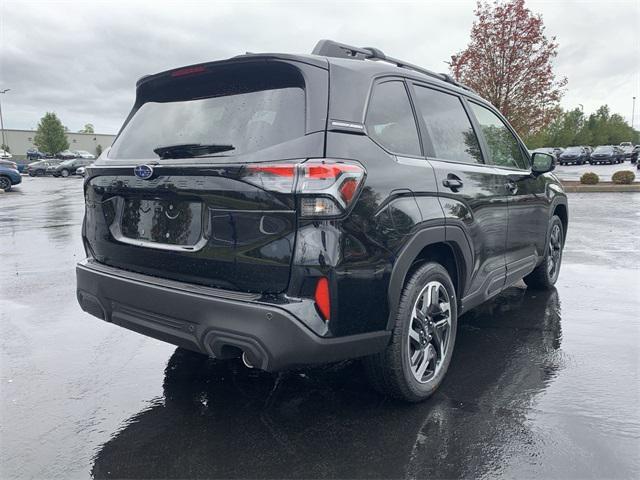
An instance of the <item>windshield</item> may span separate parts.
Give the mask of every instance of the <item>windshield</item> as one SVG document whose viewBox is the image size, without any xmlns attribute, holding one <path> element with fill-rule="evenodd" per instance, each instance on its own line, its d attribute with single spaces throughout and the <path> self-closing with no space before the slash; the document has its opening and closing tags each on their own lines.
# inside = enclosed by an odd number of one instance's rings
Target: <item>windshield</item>
<svg viewBox="0 0 640 480">
<path fill-rule="evenodd" d="M 186 87 L 183 79 L 164 86 L 163 95 L 154 92 L 162 101 L 149 100 L 141 105 L 130 119 L 112 146 L 108 156 L 115 159 L 145 159 L 229 156 L 253 152 L 301 137 L 305 134 L 305 91 L 288 77 L 271 74 L 271 78 L 265 78 L 265 67 L 257 71 L 254 66 L 253 72 L 243 72 L 243 76 L 225 78 L 225 75 L 202 75 L 197 79 L 198 85 Z"/>
<path fill-rule="evenodd" d="M 60 165 L 64 166 L 68 166 L 72 164 L 75 161 L 73 160 L 68 160 L 61 162 Z"/>
<path fill-rule="evenodd" d="M 594 153 L 610 153 L 613 151 L 613 147 L 609 146 L 598 146 L 594 151 Z"/>
</svg>

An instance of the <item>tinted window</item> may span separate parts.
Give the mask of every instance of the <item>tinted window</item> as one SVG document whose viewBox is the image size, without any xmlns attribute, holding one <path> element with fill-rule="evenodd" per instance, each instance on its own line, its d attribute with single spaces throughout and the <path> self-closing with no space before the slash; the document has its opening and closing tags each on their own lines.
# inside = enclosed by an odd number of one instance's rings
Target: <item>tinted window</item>
<svg viewBox="0 0 640 480">
<path fill-rule="evenodd" d="M 210 98 L 163 103 L 149 102 L 142 105 L 129 122 L 114 144 L 109 154 L 110 158 L 159 158 L 153 150 L 159 147 L 180 144 L 218 144 L 231 145 L 235 149 L 224 153 L 234 155 L 255 151 L 305 135 L 305 97 L 303 89 L 295 88 L 275 89 Z"/>
<path fill-rule="evenodd" d="M 153 151 L 159 147 L 191 144 L 229 146 L 222 154 L 231 156 L 257 151 L 304 136 L 306 115 L 304 83 L 298 70 L 275 62 L 271 65 L 239 64 L 216 68 L 202 73 L 183 76 L 164 75 L 149 81 L 138 88 L 139 105 L 107 154 L 111 158 L 134 159 L 158 158 L 160 154 Z"/>
<path fill-rule="evenodd" d="M 474 103 L 469 102 L 479 123 L 488 146 L 491 163 L 500 166 L 512 168 L 529 169 L 529 161 L 525 158 L 518 141 L 501 119 L 488 109 Z"/>
<path fill-rule="evenodd" d="M 366 123 L 369 135 L 390 151 L 398 154 L 415 155 L 421 155 L 416 123 L 404 83 L 399 81 L 393 81 L 380 84 L 375 87 L 366 118 Z"/>
<path fill-rule="evenodd" d="M 482 163 L 482 158 L 478 140 L 462 104 L 458 97 L 432 89 L 416 86 L 416 96 L 417 108 L 422 116 L 433 145 L 436 157 L 441 159 L 472 163 Z"/>
</svg>

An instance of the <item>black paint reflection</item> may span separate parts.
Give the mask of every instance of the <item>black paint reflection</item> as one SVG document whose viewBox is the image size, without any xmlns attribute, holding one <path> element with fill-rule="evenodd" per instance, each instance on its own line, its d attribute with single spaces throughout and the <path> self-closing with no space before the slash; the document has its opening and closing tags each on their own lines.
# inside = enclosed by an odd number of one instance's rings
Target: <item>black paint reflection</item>
<svg viewBox="0 0 640 480">
<path fill-rule="evenodd" d="M 507 457 L 523 451 L 534 457 L 539 446 L 528 416 L 539 393 L 543 392 L 561 367 L 559 351 L 561 339 L 560 310 L 557 292 L 532 292 L 512 287 L 484 306 L 461 318 L 456 350 L 448 376 L 438 393 L 424 404 L 408 405 L 384 399 L 369 388 L 356 361 L 277 376 L 247 369 L 236 363 L 222 364 L 178 349 L 169 360 L 164 381 L 165 398 L 135 416 L 98 451 L 92 473 L 96 478 L 189 477 L 241 478 L 450 477 L 474 477 L 497 472 Z"/>
</svg>

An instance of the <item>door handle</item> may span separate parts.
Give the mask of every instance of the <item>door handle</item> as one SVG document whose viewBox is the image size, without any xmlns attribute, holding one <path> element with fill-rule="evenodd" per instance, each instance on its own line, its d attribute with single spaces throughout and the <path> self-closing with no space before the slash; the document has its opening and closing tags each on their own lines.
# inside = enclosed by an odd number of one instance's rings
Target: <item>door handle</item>
<svg viewBox="0 0 640 480">
<path fill-rule="evenodd" d="M 518 187 L 517 183 L 511 180 L 505 184 L 506 189 L 512 194 L 516 194 Z"/>
<path fill-rule="evenodd" d="M 455 192 L 456 190 L 461 188 L 463 186 L 463 182 L 458 178 L 447 178 L 442 181 L 443 186 L 444 186 L 448 188 Z"/>
</svg>

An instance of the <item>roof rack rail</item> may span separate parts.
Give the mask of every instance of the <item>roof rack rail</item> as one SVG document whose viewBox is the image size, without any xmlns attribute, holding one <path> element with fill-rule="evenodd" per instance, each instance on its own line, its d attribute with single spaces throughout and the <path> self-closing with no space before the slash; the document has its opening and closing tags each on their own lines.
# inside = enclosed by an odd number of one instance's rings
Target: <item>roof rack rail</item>
<svg viewBox="0 0 640 480">
<path fill-rule="evenodd" d="M 312 54 L 331 57 L 361 60 L 373 60 L 382 61 L 393 64 L 401 68 L 406 68 L 446 82 L 467 90 L 473 92 L 471 88 L 454 80 L 449 74 L 443 73 L 437 73 L 398 59 L 385 55 L 381 50 L 371 47 L 356 47 L 331 40 L 324 39 L 319 41 L 313 49 Z"/>
</svg>

